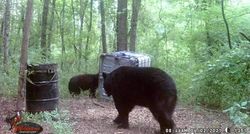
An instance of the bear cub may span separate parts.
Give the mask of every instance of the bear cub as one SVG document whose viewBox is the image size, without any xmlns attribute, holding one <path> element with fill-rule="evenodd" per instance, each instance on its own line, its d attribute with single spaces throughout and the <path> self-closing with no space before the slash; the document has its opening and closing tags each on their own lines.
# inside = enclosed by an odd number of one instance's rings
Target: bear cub
<svg viewBox="0 0 250 134">
<path fill-rule="evenodd" d="M 69 91 L 72 96 L 79 95 L 81 93 L 81 89 L 82 91 L 89 90 L 90 94 L 88 95 L 92 98 L 96 98 L 95 93 L 98 86 L 98 80 L 99 74 L 80 74 L 82 75 L 77 75 L 72 77 L 69 82 L 68 87 Z"/>
</svg>

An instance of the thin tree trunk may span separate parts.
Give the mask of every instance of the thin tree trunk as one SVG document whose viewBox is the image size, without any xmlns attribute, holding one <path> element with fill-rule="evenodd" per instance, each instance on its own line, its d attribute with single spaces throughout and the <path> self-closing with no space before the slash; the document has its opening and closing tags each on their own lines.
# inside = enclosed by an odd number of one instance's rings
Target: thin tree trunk
<svg viewBox="0 0 250 134">
<path fill-rule="evenodd" d="M 113 41 L 110 41 L 112 45 L 112 49 L 114 49 L 112 51 L 118 50 L 117 40 L 117 36 L 116 36 L 114 36 L 111 40 Z M 113 28 L 114 26 L 113 32 L 116 32 L 116 35 L 117 35 L 117 23 L 113 23 Z M 118 18 L 114 18 L 113 21 L 113 22 L 118 21 L 116 19 Z"/>
<path fill-rule="evenodd" d="M 61 15 L 60 28 L 61 43 L 62 48 L 61 51 L 62 56 L 61 61 L 61 68 L 63 71 L 63 65 L 64 67 L 63 61 L 65 53 L 65 49 L 64 38 L 64 24 L 65 18 L 64 20 L 65 16 L 65 6 L 66 2 L 67 1 L 63 0 L 63 6 L 61 11 Z"/>
<path fill-rule="evenodd" d="M 76 25 L 75 27 L 76 23 L 75 14 L 74 1 L 72 0 L 71 1 L 72 14 L 73 18 L 73 44 L 75 55 L 76 60 L 77 58 L 77 53 L 76 40 Z"/>
<path fill-rule="evenodd" d="M 127 41 L 128 43 L 127 38 L 127 0 L 118 0 L 118 4 L 117 17 L 117 50 L 119 51 L 123 50 L 127 50 Z"/>
<path fill-rule="evenodd" d="M 224 9 L 224 0 L 221 0 L 221 6 L 223 19 L 226 27 L 228 42 L 229 48 L 232 49 L 232 46 L 231 41 L 229 28 L 228 23 L 225 16 Z"/>
<path fill-rule="evenodd" d="M 0 22 L 1 23 L 0 36 L 2 38 L 3 38 L 3 34 L 2 36 L 3 32 L 3 27 L 4 23 L 2 19 Z"/>
<path fill-rule="evenodd" d="M 205 23 L 206 35 L 208 48 L 208 52 L 210 56 L 213 56 L 213 54 L 211 50 L 211 46 L 212 47 L 210 34 L 208 26 L 209 24 L 207 21 L 207 19 Z"/>
<path fill-rule="evenodd" d="M 47 46 L 49 54 L 51 52 L 51 48 L 50 50 L 51 46 L 51 40 L 53 35 L 53 31 L 54 19 L 55 5 L 56 0 L 53 0 L 52 3 L 51 15 L 50 20 L 48 31 L 48 43 L 46 44 L 49 46 Z"/>
<path fill-rule="evenodd" d="M 90 37 L 91 33 L 92 25 L 92 19 L 93 13 L 92 15 L 93 9 L 93 0 L 91 0 L 90 3 L 90 13 L 89 11 L 90 15 L 89 13 L 90 16 L 88 28 L 88 32 L 86 41 L 85 50 L 85 54 L 84 58 L 85 62 L 85 71 L 87 71 L 87 60 L 89 55 L 88 52 L 88 48 L 91 35 Z"/>
<path fill-rule="evenodd" d="M 106 38 L 106 33 L 105 18 L 105 11 L 104 4 L 104 0 L 100 0 L 100 7 L 101 21 L 101 33 L 102 47 L 102 51 L 103 53 L 107 53 L 107 49 Z"/>
<path fill-rule="evenodd" d="M 47 46 L 46 44 L 47 40 L 46 42 L 47 30 L 47 21 L 49 9 L 49 6 L 50 0 L 44 0 L 43 11 L 42 17 L 41 32 L 41 45 L 42 53 L 43 57 L 41 58 L 46 59 L 47 57 Z"/>
<path fill-rule="evenodd" d="M 8 62 L 9 52 L 8 54 L 9 50 L 9 37 L 10 31 L 9 33 L 10 27 L 10 0 L 6 0 L 5 7 L 4 19 L 3 24 L 3 52 L 4 56 L 3 57 L 3 63 L 5 72 L 7 72 L 8 68 Z"/>
<path fill-rule="evenodd" d="M 19 22 L 18 31 L 17 29 L 17 33 L 19 36 L 21 29 L 22 31 L 22 27 L 24 22 L 25 12 L 25 8 L 23 4 L 21 7 L 21 16 L 19 17 L 21 17 L 20 21 L 22 22 L 20 24 Z"/>
<path fill-rule="evenodd" d="M 129 34 L 130 32 L 130 51 L 135 51 L 135 47 L 137 34 L 136 35 L 137 25 L 138 19 L 138 15 L 140 8 L 141 4 L 141 0 L 133 0 L 132 7 L 132 13 L 131 24 L 131 28 Z"/>
<path fill-rule="evenodd" d="M 79 47 L 78 54 L 78 71 L 80 71 L 82 66 L 81 67 L 82 52 L 82 37 L 83 39 L 82 35 L 83 25 L 83 21 L 85 13 L 85 12 L 87 5 L 88 0 L 86 0 L 84 3 L 83 0 L 80 0 L 80 23 L 79 36 L 78 43 Z"/>
<path fill-rule="evenodd" d="M 0 39 L 2 40 L 0 40 L 2 43 L 3 35 L 3 21 L 2 19 L 0 23 L 1 23 L 0 35 Z M 1 44 L 0 49 L 0 53 L 4 52 L 1 50 L 3 50 L 3 46 Z"/>
<path fill-rule="evenodd" d="M 28 57 L 27 52 L 29 43 L 30 25 L 31 27 L 33 4 L 33 0 L 28 0 L 27 3 L 27 7 L 25 19 L 23 29 L 23 35 L 21 51 L 20 64 L 19 78 L 18 85 L 18 96 L 16 108 L 17 111 L 20 111 L 25 109 L 25 98 L 26 80 L 26 71 L 25 71 L 27 67 L 27 61 Z"/>
<path fill-rule="evenodd" d="M 18 14 L 20 12 L 20 18 L 17 30 L 17 37 L 16 35 L 14 41 L 15 39 L 15 45 L 20 39 L 21 37 L 22 39 L 22 30 L 24 22 L 25 12 L 25 4 L 22 4 L 20 8 L 22 8 L 21 9 L 21 13 L 20 11 L 17 11 Z M 14 47 L 12 50 L 13 55 L 14 54 L 19 52 L 19 48 L 18 47 Z M 18 6 L 15 8 L 19 8 Z"/>
</svg>

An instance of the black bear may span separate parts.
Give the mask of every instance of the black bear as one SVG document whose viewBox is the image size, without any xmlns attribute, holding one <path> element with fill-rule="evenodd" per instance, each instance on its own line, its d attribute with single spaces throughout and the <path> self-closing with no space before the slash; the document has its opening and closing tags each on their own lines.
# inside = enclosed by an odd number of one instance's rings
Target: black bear
<svg viewBox="0 0 250 134">
<path fill-rule="evenodd" d="M 82 89 L 83 91 L 88 90 L 89 90 L 90 94 L 88 95 L 93 98 L 97 97 L 95 95 L 96 90 L 98 86 L 98 78 L 99 74 L 80 74 L 82 75 L 78 75 L 71 78 L 68 85 L 69 91 L 72 96 L 77 95 L 79 95 Z"/>
<path fill-rule="evenodd" d="M 176 105 L 177 99 L 177 92 L 176 88 L 175 83 L 171 77 L 166 73 L 158 68 L 148 67 L 134 67 L 122 66 L 108 74 L 103 73 L 104 81 L 104 87 L 105 91 L 108 96 L 112 95 L 114 102 L 116 108 L 118 112 L 118 116 L 114 119 L 114 123 L 118 124 L 118 128 L 128 128 L 129 126 L 128 119 L 130 111 L 137 105 L 149 108 L 149 109 L 155 118 L 159 123 L 160 127 L 160 133 L 172 133 L 175 126 L 174 120 L 173 122 L 172 117 Z"/>
</svg>

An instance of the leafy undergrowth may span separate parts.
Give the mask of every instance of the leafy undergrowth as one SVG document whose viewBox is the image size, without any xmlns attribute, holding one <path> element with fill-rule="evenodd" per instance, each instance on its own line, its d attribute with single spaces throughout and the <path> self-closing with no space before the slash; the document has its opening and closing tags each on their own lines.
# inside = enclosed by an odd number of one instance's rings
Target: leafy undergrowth
<svg viewBox="0 0 250 134">
<path fill-rule="evenodd" d="M 236 126 L 250 127 L 250 101 L 244 101 L 240 103 L 235 103 L 229 108 L 223 111 L 224 112 L 229 114 L 230 120 L 232 120 L 234 124 L 238 125 Z"/>
<path fill-rule="evenodd" d="M 44 127 L 49 127 L 49 129 L 50 132 L 46 132 L 48 129 L 44 129 L 44 131 L 46 131 L 42 133 L 47 133 L 64 134 L 72 134 L 72 125 L 69 120 L 69 111 L 65 110 L 61 111 L 56 110 L 49 112 L 41 112 L 36 114 L 24 113 L 23 116 L 23 121 L 27 121 L 36 123 L 40 124 Z"/>
<path fill-rule="evenodd" d="M 202 67 L 198 73 L 197 72 L 193 80 L 193 85 L 189 88 L 192 92 L 196 99 L 195 102 L 199 104 L 210 108 L 221 109 L 226 109 L 236 102 L 240 102 L 249 101 L 250 87 L 250 46 L 242 46 L 228 52 L 226 52 L 216 58 L 204 63 L 204 67 Z"/>
</svg>

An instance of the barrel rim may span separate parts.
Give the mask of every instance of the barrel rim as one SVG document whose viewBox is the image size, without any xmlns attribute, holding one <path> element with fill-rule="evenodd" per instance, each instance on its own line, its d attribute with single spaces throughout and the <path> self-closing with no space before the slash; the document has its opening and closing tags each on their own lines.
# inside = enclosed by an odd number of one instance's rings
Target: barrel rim
<svg viewBox="0 0 250 134">
<path fill-rule="evenodd" d="M 32 71 L 37 70 L 43 70 L 52 69 L 56 70 L 58 68 L 58 64 L 54 63 L 49 63 L 51 64 L 31 64 L 27 65 L 27 69 L 30 70 L 34 70 Z"/>
</svg>

